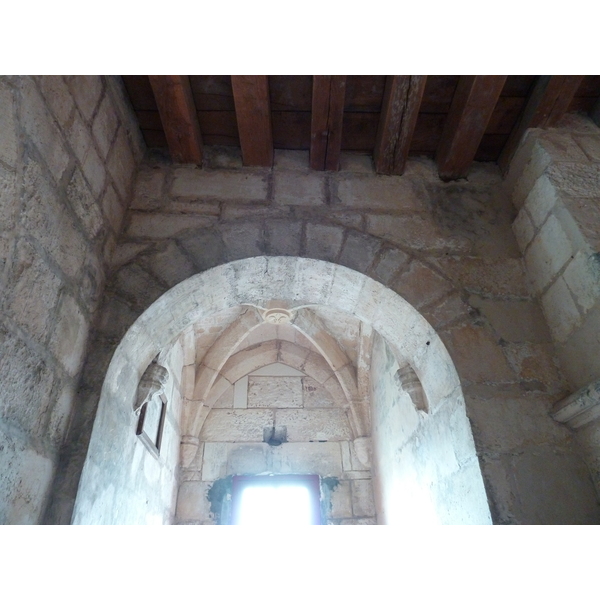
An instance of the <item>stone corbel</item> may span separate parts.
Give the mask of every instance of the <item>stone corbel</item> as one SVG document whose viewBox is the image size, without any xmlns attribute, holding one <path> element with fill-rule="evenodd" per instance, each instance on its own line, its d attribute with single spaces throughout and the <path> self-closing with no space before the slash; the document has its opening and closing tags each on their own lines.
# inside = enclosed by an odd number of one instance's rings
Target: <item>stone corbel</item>
<svg viewBox="0 0 600 600">
<path fill-rule="evenodd" d="M 153 362 L 147 368 L 142 377 L 138 386 L 137 395 L 133 413 L 139 414 L 143 406 L 161 395 L 164 391 L 169 378 L 169 372 L 165 367 Z"/>
<path fill-rule="evenodd" d="M 572 394 L 555 405 L 552 417 L 557 421 L 566 424 L 572 428 L 577 429 L 599 418 L 600 416 L 600 379 L 594 382 Z"/>
</svg>

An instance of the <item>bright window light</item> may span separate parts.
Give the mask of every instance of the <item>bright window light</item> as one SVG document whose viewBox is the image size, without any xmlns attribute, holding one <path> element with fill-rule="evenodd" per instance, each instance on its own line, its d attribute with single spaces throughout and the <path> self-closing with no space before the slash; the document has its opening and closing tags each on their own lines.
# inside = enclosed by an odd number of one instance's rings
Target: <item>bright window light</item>
<svg viewBox="0 0 600 600">
<path fill-rule="evenodd" d="M 267 526 L 277 525 L 292 526 L 317 524 L 320 522 L 319 515 L 319 495 L 318 476 L 297 476 L 243 477 L 234 477 L 233 494 L 233 524 Z"/>
</svg>

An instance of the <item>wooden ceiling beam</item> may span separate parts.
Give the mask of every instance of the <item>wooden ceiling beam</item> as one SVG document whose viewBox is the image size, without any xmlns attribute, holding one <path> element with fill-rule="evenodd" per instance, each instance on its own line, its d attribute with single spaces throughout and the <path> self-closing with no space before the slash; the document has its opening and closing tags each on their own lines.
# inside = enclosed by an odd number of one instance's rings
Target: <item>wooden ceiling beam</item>
<svg viewBox="0 0 600 600">
<path fill-rule="evenodd" d="M 231 76 L 232 87 L 240 142 L 244 166 L 256 166 L 271 167 L 273 163 L 273 140 L 268 77 L 264 75 L 257 76 Z"/>
<path fill-rule="evenodd" d="M 175 163 L 189 163 L 202 164 L 203 146 L 201 133 L 188 76 L 171 75 L 165 76 L 150 75 L 149 78 L 172 159 Z"/>
<path fill-rule="evenodd" d="M 311 168 L 317 170 L 338 170 L 341 150 L 342 132 L 346 83 L 346 76 L 313 76 L 311 127 L 310 160 Z"/>
<path fill-rule="evenodd" d="M 445 124 L 441 139 L 436 154 L 439 175 L 442 180 L 448 181 L 466 177 L 470 166 L 473 161 L 506 80 L 506 76 L 461 76 L 459 80 Z"/>
<path fill-rule="evenodd" d="M 387 76 L 376 141 L 373 153 L 376 173 L 391 175 L 402 175 L 404 171 L 419 112 L 427 78 L 426 76 L 399 76 Z"/>
<path fill-rule="evenodd" d="M 527 129 L 538 127 L 547 127 L 555 125 L 566 112 L 581 83 L 583 76 L 540 76 L 533 87 L 524 108 L 499 157 L 498 163 L 503 173 L 507 172 L 511 161 L 521 140 Z"/>
</svg>

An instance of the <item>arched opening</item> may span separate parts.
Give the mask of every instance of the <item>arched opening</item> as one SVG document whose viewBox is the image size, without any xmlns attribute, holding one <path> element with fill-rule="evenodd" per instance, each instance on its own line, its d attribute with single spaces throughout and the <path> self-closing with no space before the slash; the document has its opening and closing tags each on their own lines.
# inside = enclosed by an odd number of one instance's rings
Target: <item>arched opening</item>
<svg viewBox="0 0 600 600">
<path fill-rule="evenodd" d="M 219 522 L 229 479 L 236 475 L 310 474 L 320 476 L 324 517 L 330 523 L 490 523 L 490 515 L 458 376 L 442 341 L 424 318 L 397 294 L 364 275 L 341 266 L 317 260 L 291 257 L 258 257 L 229 263 L 194 276 L 169 290 L 142 314 L 121 341 L 108 368 L 74 511 L 73 523 Z M 153 394 L 167 405 L 160 451 L 155 457 L 139 439 L 139 405 Z M 143 385 L 151 363 L 163 367 L 170 376 L 149 395 Z"/>
</svg>

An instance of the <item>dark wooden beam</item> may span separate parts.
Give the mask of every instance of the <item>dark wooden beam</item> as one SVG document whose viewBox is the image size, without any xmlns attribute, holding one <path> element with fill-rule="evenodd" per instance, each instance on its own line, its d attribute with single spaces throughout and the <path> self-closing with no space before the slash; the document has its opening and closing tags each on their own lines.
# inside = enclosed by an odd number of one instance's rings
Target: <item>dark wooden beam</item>
<svg viewBox="0 0 600 600">
<path fill-rule="evenodd" d="M 376 173 L 394 175 L 401 175 L 404 171 L 427 79 L 427 76 L 387 76 L 376 141 L 373 153 Z"/>
<path fill-rule="evenodd" d="M 498 164 L 503 172 L 507 172 L 511 161 L 523 136 L 527 129 L 537 127 L 546 127 L 554 125 L 566 112 L 583 78 L 582 76 L 540 76 L 534 85 L 522 112 L 505 145 L 498 160 Z"/>
<path fill-rule="evenodd" d="M 346 81 L 346 76 L 313 76 L 311 128 L 310 163 L 311 168 L 318 170 L 338 170 L 341 148 Z"/>
<path fill-rule="evenodd" d="M 201 134 L 188 76 L 149 76 L 150 81 L 158 109 L 172 159 L 177 163 L 191 163 L 202 165 L 203 147 Z"/>
<path fill-rule="evenodd" d="M 466 177 L 470 166 L 473 161 L 506 80 L 506 76 L 460 76 L 436 154 L 439 175 L 442 180 L 447 181 Z"/>
<path fill-rule="evenodd" d="M 258 166 L 271 167 L 273 163 L 273 142 L 268 77 L 261 75 L 259 76 L 231 76 L 236 116 L 243 159 L 243 164 L 247 166 Z"/>
</svg>

